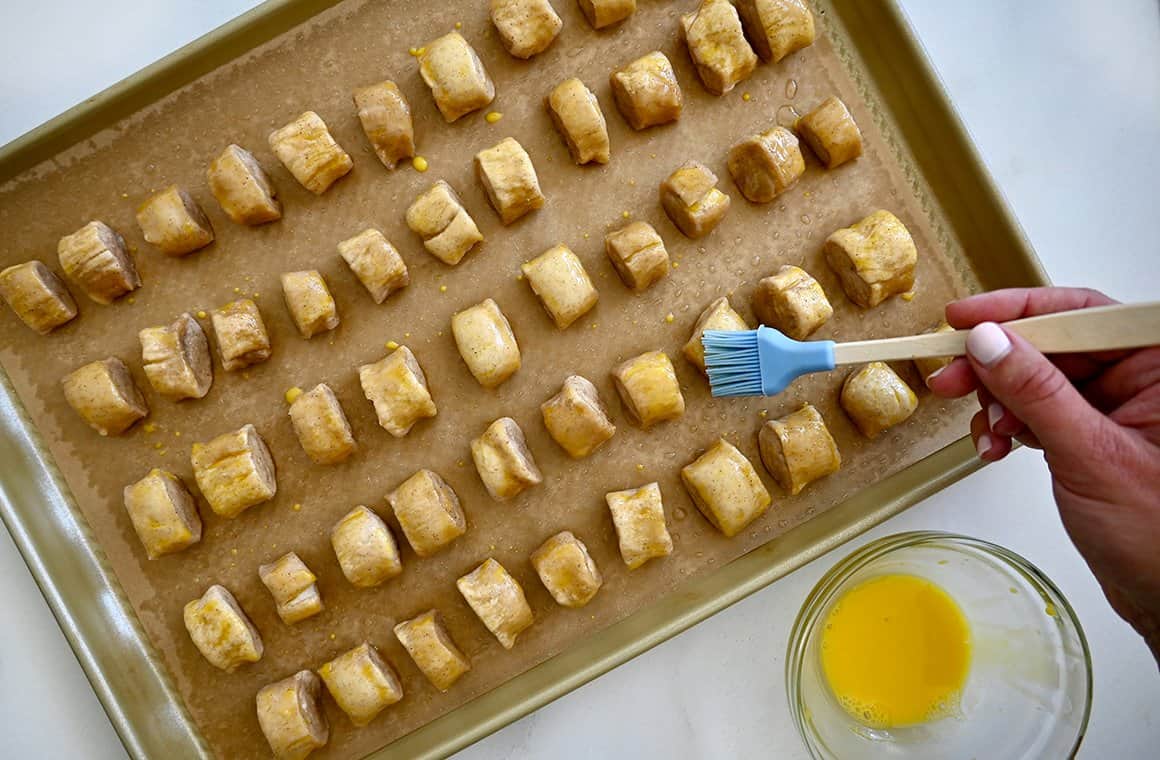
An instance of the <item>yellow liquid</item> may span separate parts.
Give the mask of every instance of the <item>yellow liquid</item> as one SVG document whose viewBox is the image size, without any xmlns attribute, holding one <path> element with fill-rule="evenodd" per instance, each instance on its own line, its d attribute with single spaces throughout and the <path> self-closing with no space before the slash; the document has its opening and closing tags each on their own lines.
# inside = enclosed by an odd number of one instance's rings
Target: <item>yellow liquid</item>
<svg viewBox="0 0 1160 760">
<path fill-rule="evenodd" d="M 959 606 L 942 588 L 922 578 L 902 573 L 873 577 L 844 592 L 826 616 L 821 641 L 823 671 L 833 694 L 852 717 L 864 724 L 878 728 L 906 727 L 943 717 L 955 711 L 970 668 L 971 646 L 969 626 Z"/>
</svg>

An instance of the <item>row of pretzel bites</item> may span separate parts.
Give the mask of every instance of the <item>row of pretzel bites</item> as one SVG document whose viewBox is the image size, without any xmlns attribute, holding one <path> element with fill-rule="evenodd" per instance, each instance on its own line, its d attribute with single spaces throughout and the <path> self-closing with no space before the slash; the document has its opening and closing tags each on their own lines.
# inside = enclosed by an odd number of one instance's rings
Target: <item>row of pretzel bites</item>
<svg viewBox="0 0 1160 760">
<path fill-rule="evenodd" d="M 775 60 L 813 41 L 812 17 L 803 3 L 740 2 L 741 17 L 726 0 L 707 0 L 680 25 L 699 74 L 709 91 L 723 93 L 754 70 L 742 25 L 762 57 Z M 828 239 L 825 253 L 851 299 L 867 308 L 913 286 L 914 245 L 901 222 L 883 210 Z M 273 459 L 257 431 L 249 425 L 192 448 L 196 484 L 216 513 L 229 517 L 273 497 L 276 487 Z M 681 472 L 696 505 L 715 527 L 731 537 L 763 513 L 772 502 L 749 460 L 723 439 Z M 179 477 L 158 469 L 125 489 L 125 505 L 150 558 L 178 551 L 200 540 L 201 525 L 193 499 Z M 186 313 L 170 325 L 141 331 L 144 371 L 157 393 L 175 399 L 205 396 L 213 379 L 208 344 L 200 324 Z M 841 464 L 837 450 L 818 412 L 810 405 L 761 427 L 761 458 L 781 485 L 792 494 Z M 437 473 L 421 469 L 387 497 L 405 535 L 419 557 L 441 550 L 467 529 L 458 498 Z M 61 264 L 69 278 L 97 302 L 108 304 L 141 284 L 119 234 L 95 221 L 60 242 Z M 360 368 L 360 380 L 382 426 L 397 437 L 437 411 L 417 359 L 407 346 L 394 347 L 386 359 Z M 415 51 L 440 111 L 450 122 L 489 103 L 495 89 L 467 40 L 453 32 Z M 294 757 L 325 742 L 326 725 L 317 708 L 318 678 L 309 670 L 262 689 L 257 711 L 275 754 Z M 112 357 L 74 371 L 64 382 L 68 402 L 101 434 L 119 434 L 147 413 L 143 398 L 121 360 Z M 205 659 L 227 671 L 262 657 L 261 638 L 228 590 L 216 585 L 185 608 L 186 626 Z M 796 135 L 776 126 L 732 147 L 728 167 L 743 196 L 766 203 L 797 181 L 805 169 Z M 482 386 L 498 386 L 519 368 L 519 349 L 503 311 L 491 299 L 456 314 L 451 327 L 463 359 Z M 318 669 L 329 691 L 359 726 L 403 696 L 393 671 L 368 642 Z M 401 572 L 397 545 L 387 525 L 367 507 L 357 507 L 334 526 L 332 542 L 345 576 L 356 586 L 376 586 Z M 305 187 L 320 195 L 354 166 L 317 115 L 309 111 L 269 137 L 276 155 Z M 617 106 L 635 129 L 679 119 L 682 96 L 666 56 L 655 51 L 612 74 Z M 210 188 L 230 218 L 241 224 L 270 223 L 282 215 L 272 184 L 252 155 L 232 144 L 210 165 Z M 629 359 L 612 373 L 630 419 L 644 427 L 682 415 L 684 403 L 669 357 L 659 350 Z M 616 432 L 594 386 L 575 375 L 541 409 L 551 436 L 573 457 L 587 456 Z M 525 277 L 558 327 L 565 328 L 595 305 L 597 293 L 576 254 L 559 244 L 523 266 Z M 449 185 L 439 181 L 412 204 L 406 219 L 430 253 L 453 266 L 483 237 Z M 623 558 L 630 569 L 671 552 L 659 487 L 654 483 L 607 495 Z M 760 282 L 753 307 L 761 320 L 805 338 L 833 313 L 816 279 L 794 266 Z M 530 156 L 510 137 L 476 156 L 477 173 L 505 225 L 544 204 Z M 491 496 L 506 500 L 541 480 L 517 423 L 501 417 L 472 443 L 473 460 Z M 457 583 L 467 602 L 506 648 L 533 620 L 519 583 L 490 558 Z M 307 392 L 289 391 L 290 415 L 300 443 L 314 462 L 342 462 L 356 447 L 340 403 L 324 383 Z M 691 161 L 661 184 L 661 205 L 681 231 L 692 238 L 708 234 L 728 211 L 729 199 L 706 166 Z M 146 239 L 170 255 L 187 255 L 214 240 L 209 221 L 186 192 L 172 186 L 146 201 L 137 215 Z M 0 293 L 30 327 L 46 333 L 76 314 L 64 285 L 39 261 L 0 272 Z M 609 161 L 607 133 L 599 104 L 583 82 L 570 78 L 550 93 L 546 105 L 577 163 Z M 871 365 L 847 380 L 842 404 L 870 437 L 908 417 L 915 395 L 885 365 Z M 567 531 L 550 538 L 532 557 L 542 581 L 560 605 L 583 606 L 598 592 L 601 577 L 582 542 Z M 379 159 L 389 168 L 415 152 L 409 106 L 391 81 L 355 91 L 360 118 Z M 431 682 L 445 691 L 470 667 L 432 610 L 395 628 L 399 639 Z M 668 273 L 669 258 L 657 230 L 639 221 L 607 235 L 606 251 L 627 286 L 640 292 Z M 212 321 L 226 371 L 268 359 L 270 343 L 256 304 L 244 298 L 214 311 Z M 409 282 L 404 262 L 380 232 L 370 229 L 340 244 L 339 252 L 378 303 Z M 860 155 L 861 137 L 845 105 L 833 97 L 799 121 L 796 129 L 829 168 Z M 292 624 L 322 610 L 314 574 L 292 552 L 259 569 L 284 621 Z M 321 274 L 311 270 L 282 276 L 287 306 L 304 338 L 337 326 L 338 312 Z M 526 57 L 548 47 L 559 28 L 539 48 L 526 37 L 538 24 L 512 24 L 516 10 L 533 18 L 556 16 L 546 0 L 494 1 L 493 18 L 511 54 Z M 684 354 L 704 370 L 700 333 L 706 329 L 749 329 L 723 297 L 705 309 Z M 615 10 L 633 2 L 581 2 L 594 26 Z"/>
</svg>

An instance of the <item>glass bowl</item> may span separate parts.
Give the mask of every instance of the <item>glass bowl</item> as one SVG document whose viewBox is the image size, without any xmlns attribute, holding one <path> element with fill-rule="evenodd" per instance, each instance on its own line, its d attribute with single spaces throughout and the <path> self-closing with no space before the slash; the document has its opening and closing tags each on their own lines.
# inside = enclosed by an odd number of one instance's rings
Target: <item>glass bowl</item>
<svg viewBox="0 0 1160 760">
<path fill-rule="evenodd" d="M 1087 727 L 1091 697 L 1091 663 L 1087 641 L 1072 609 L 1057 587 L 1026 559 L 997 545 L 960 535 L 938 532 L 907 532 L 873 541 L 836 564 L 813 589 L 794 623 L 787 655 L 787 691 L 794 720 L 811 755 L 816 758 L 1013 758 L 1070 757 L 1076 752 Z M 969 623 L 972 649 L 970 670 L 958 710 L 945 717 L 905 728 L 873 728 L 856 720 L 841 706 L 826 682 L 820 656 L 821 628 L 834 602 L 848 589 L 872 577 L 898 573 L 914 575 L 936 583 L 957 602 Z"/>
</svg>

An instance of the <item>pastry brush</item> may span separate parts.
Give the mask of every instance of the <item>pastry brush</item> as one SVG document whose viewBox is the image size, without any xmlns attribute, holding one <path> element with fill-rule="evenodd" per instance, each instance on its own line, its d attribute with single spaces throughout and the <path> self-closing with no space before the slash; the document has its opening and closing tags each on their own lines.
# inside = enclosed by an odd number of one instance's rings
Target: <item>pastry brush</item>
<svg viewBox="0 0 1160 760">
<path fill-rule="evenodd" d="M 910 336 L 839 343 L 832 341 L 796 341 L 763 324 L 755 330 L 741 331 L 706 330 L 702 336 L 707 370 L 713 397 L 770 396 L 781 392 L 795 379 L 804 374 L 831 370 L 840 365 L 964 355 L 967 329 Z M 1160 302 L 1139 304 L 1119 304 L 1048 314 L 1005 322 L 1003 326 L 1026 340 L 1043 353 L 1066 353 L 1135 348 L 1160 344 Z"/>
</svg>

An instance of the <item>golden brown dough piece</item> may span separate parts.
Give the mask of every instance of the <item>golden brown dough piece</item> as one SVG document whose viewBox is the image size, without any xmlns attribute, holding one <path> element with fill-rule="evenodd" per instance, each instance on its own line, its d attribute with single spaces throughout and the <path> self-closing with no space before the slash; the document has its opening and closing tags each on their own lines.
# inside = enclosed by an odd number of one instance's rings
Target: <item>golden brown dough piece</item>
<svg viewBox="0 0 1160 760">
<path fill-rule="evenodd" d="M 610 84 L 618 108 L 633 129 L 640 130 L 678 120 L 683 106 L 683 95 L 669 59 L 661 51 L 653 51 L 610 74 Z"/>
<path fill-rule="evenodd" d="M 755 203 L 768 203 L 794 184 L 805 172 L 805 165 L 796 136 L 786 128 L 775 126 L 733 145 L 728 154 L 728 168 L 738 188 L 747 199 Z"/>
<path fill-rule="evenodd" d="M 340 322 L 335 301 L 324 278 L 317 269 L 282 273 L 281 280 L 285 303 L 302 337 L 308 339 L 322 332 L 333 330 Z"/>
<path fill-rule="evenodd" d="M 193 398 L 202 398 L 208 393 L 213 381 L 213 372 L 208 340 L 199 323 L 188 313 L 182 313 L 171 325 L 146 328 L 140 331 L 138 335 L 142 350 L 143 370 L 153 389 L 162 396 L 174 400 Z"/>
<path fill-rule="evenodd" d="M 552 437 L 572 458 L 583 458 L 592 453 L 615 434 L 616 428 L 613 424 L 595 386 L 583 376 L 573 375 L 566 378 L 560 391 L 540 406 L 545 426 Z"/>
<path fill-rule="evenodd" d="M 651 559 L 667 556 L 673 552 L 673 543 L 667 528 L 659 483 L 653 482 L 637 488 L 607 493 L 605 498 L 613 520 L 623 561 L 630 570 L 635 570 Z"/>
<path fill-rule="evenodd" d="M 783 265 L 776 273 L 759 281 L 752 297 L 753 311 L 761 323 L 778 329 L 786 335 L 796 340 L 804 340 L 822 326 L 833 315 L 833 309 L 818 281 L 804 270 L 793 265 Z"/>
<path fill-rule="evenodd" d="M 416 617 L 397 624 L 394 628 L 395 635 L 423 674 L 440 692 L 446 692 L 462 675 L 471 670 L 470 661 L 457 646 L 447 631 L 437 610 L 432 609 Z"/>
<path fill-rule="evenodd" d="M 242 428 L 219 436 L 206 443 L 194 443 L 191 452 L 191 462 L 197 484 L 202 494 L 215 513 L 232 519 L 248 508 L 272 499 L 277 489 L 275 466 L 267 446 L 252 424 L 246 424 Z"/>
<path fill-rule="evenodd" d="M 58 244 L 58 257 L 64 274 L 81 289 L 94 302 L 106 305 L 141 286 L 140 276 L 120 234 L 102 222 L 93 220 L 76 232 L 61 238 Z"/>
<path fill-rule="evenodd" d="M 705 350 L 702 341 L 705 330 L 744 331 L 750 329 L 746 322 L 732 307 L 727 297 L 720 297 L 707 306 L 698 319 L 690 337 L 682 349 L 687 360 L 699 369 L 702 373 L 706 373 Z"/>
<path fill-rule="evenodd" d="M 839 277 L 847 296 L 856 304 L 864 308 L 875 307 L 891 296 L 909 291 L 913 288 L 917 249 L 909 232 L 903 223 L 889 211 L 878 210 L 848 228 L 838 229 L 827 238 L 824 249 L 827 262 Z"/>
<path fill-rule="evenodd" d="M 472 572 L 457 579 L 458 590 L 481 621 L 496 637 L 505 649 L 511 649 L 515 644 L 518 636 L 535 621 L 521 586 L 500 563 L 489 557 Z"/>
<path fill-rule="evenodd" d="M 34 260 L 5 268 L 0 273 L 0 295 L 22 322 L 41 335 L 46 335 L 74 318 L 77 313 L 75 302 L 67 289 L 55 273 L 40 261 Z"/>
<path fill-rule="evenodd" d="M 350 426 L 339 401 L 331 388 L 325 384 L 319 384 L 309 391 L 299 394 L 290 405 L 289 414 L 296 435 L 304 451 L 314 463 L 326 465 L 339 463 L 350 457 L 358 448 Z"/>
<path fill-rule="evenodd" d="M 385 708 L 400 701 L 404 695 L 402 686 L 394 669 L 368 641 L 320 666 L 318 672 L 329 692 L 354 725 L 359 727 L 367 725 Z"/>
<path fill-rule="evenodd" d="M 841 406 L 865 436 L 872 439 L 888 429 L 908 419 L 918 406 L 917 397 L 907 384 L 898 376 L 890 366 L 882 362 L 872 362 L 849 374 L 843 384 L 840 396 Z"/>
<path fill-rule="evenodd" d="M 334 139 L 322 118 L 314 111 L 306 111 L 293 121 L 269 135 L 268 142 L 271 150 L 301 185 L 316 195 L 321 195 L 335 182 L 351 171 L 353 167 L 353 160 Z"/>
<path fill-rule="evenodd" d="M 814 109 L 797 120 L 796 129 L 826 167 L 832 169 L 858 157 L 862 152 L 862 143 L 861 132 L 845 104 L 835 96 L 831 96 Z"/>
<path fill-rule="evenodd" d="M 369 227 L 358 235 L 338 243 L 338 252 L 377 304 L 381 304 L 391 294 L 409 284 L 410 278 L 408 270 L 402 258 L 396 249 L 385 237 L 381 231 Z"/>
<path fill-rule="evenodd" d="M 724 217 L 729 209 L 731 201 L 730 197 L 715 187 L 719 178 L 707 167 L 696 160 L 688 160 L 662 182 L 660 188 L 660 201 L 666 213 L 675 225 L 689 238 L 698 239 L 710 233 Z"/>
<path fill-rule="evenodd" d="M 397 544 L 388 526 L 379 516 L 367 507 L 360 505 L 341 518 L 331 531 L 331 543 L 344 575 L 351 584 L 360 588 L 374 587 L 401 574 L 403 569 Z"/>
<path fill-rule="evenodd" d="M 259 633 L 233 595 L 224 587 L 216 584 L 209 587 L 201 597 L 186 604 L 183 610 L 184 624 L 195 646 L 211 665 L 227 672 L 232 672 L 245 663 L 258 662 L 263 655 L 264 647 Z"/>
<path fill-rule="evenodd" d="M 490 16 L 507 51 L 516 58 L 527 59 L 546 50 L 556 38 L 563 26 L 563 22 L 548 0 L 490 0 Z"/>
<path fill-rule="evenodd" d="M 427 44 L 418 57 L 421 77 L 431 90 L 435 103 L 446 121 L 450 123 L 471 112 L 487 106 L 494 99 L 495 87 L 476 52 L 463 36 L 456 32 L 452 32 Z"/>
<path fill-rule="evenodd" d="M 396 438 L 405 437 L 419 420 L 434 417 L 438 412 L 427 384 L 426 376 L 414 355 L 408 347 L 401 346 L 377 363 L 360 366 L 359 371 L 360 383 L 366 397 L 374 406 L 379 425 Z"/>
<path fill-rule="evenodd" d="M 314 750 L 326 745 L 329 735 L 329 727 L 321 705 L 321 686 L 318 676 L 310 670 L 303 670 L 287 678 L 263 687 L 258 693 L 256 699 L 257 716 L 263 733 L 274 755 L 277 760 L 303 760 Z"/>
<path fill-rule="evenodd" d="M 168 256 L 181 257 L 207 246 L 214 240 L 214 232 L 211 224 L 201 208 L 186 190 L 173 185 L 153 195 L 141 204 L 136 213 L 136 219 L 146 241 L 154 245 Z"/>
<path fill-rule="evenodd" d="M 630 358 L 613 369 L 612 374 L 615 385 L 630 419 L 641 427 L 647 429 L 656 423 L 677 418 L 684 414 L 685 402 L 671 360 L 663 351 L 652 351 Z"/>
<path fill-rule="evenodd" d="M 751 462 L 734 446 L 722 438 L 695 460 L 681 470 L 681 477 L 693 501 L 709 522 L 727 537 L 733 537 L 764 513 L 771 504 L 771 498 Z"/>
<path fill-rule="evenodd" d="M 930 379 L 935 373 L 944 368 L 952 361 L 953 357 L 949 356 L 943 357 L 935 357 L 915 359 L 913 361 L 915 367 L 922 377 L 924 384 L 929 385 Z M 925 331 L 927 333 L 936 333 L 951 332 L 955 330 L 946 321 L 941 321 L 937 326 Z"/>
<path fill-rule="evenodd" d="M 179 477 L 167 471 L 154 468 L 145 477 L 125 487 L 123 491 L 124 505 L 134 528 L 150 560 L 169 554 L 181 551 L 201 540 L 202 524 L 193 498 Z"/>
<path fill-rule="evenodd" d="M 421 238 L 426 250 L 441 261 L 450 265 L 457 265 L 469 250 L 484 239 L 474 221 L 463 206 L 458 196 L 448 183 L 440 179 L 413 202 L 406 212 L 406 222 L 409 228 Z"/>
<path fill-rule="evenodd" d="M 542 482 L 542 476 L 527 445 L 522 429 L 511 417 L 503 417 L 492 422 L 483 434 L 471 442 L 472 457 L 482 482 L 491 496 L 498 501 L 505 501 L 513 498 L 527 489 Z"/>
<path fill-rule="evenodd" d="M 607 255 L 624 284 L 635 292 L 642 292 L 669 273 L 670 260 L 662 238 L 648 222 L 637 221 L 608 233 L 605 238 L 605 247 Z"/>
<path fill-rule="evenodd" d="M 531 211 L 541 208 L 545 202 L 534 167 L 529 156 L 519 142 L 509 137 L 489 149 L 482 150 L 475 155 L 475 165 L 476 173 L 487 194 L 492 205 L 505 225 L 509 225 Z"/>
<path fill-rule="evenodd" d="M 805 0 L 734 0 L 742 21 L 746 34 L 762 61 L 779 61 L 788 55 L 812 44 L 815 38 L 814 20 Z"/>
<path fill-rule="evenodd" d="M 240 299 L 217 308 L 210 314 L 223 366 L 226 371 L 235 371 L 267 360 L 271 353 L 271 346 L 266 328 L 257 305 L 251 299 Z"/>
<path fill-rule="evenodd" d="M 410 545 L 418 556 L 427 557 L 440 551 L 466 532 L 467 523 L 458 498 L 451 486 L 440 476 L 431 470 L 423 469 L 413 474 L 386 497 Z"/>
<path fill-rule="evenodd" d="M 277 613 L 285 624 L 294 624 L 320 613 L 324 607 L 317 585 L 317 578 L 295 552 L 289 552 L 271 563 L 259 565 L 259 577 L 274 598 Z"/>
<path fill-rule="evenodd" d="M 603 582 L 603 578 L 583 542 L 569 531 L 563 531 L 548 539 L 531 554 L 531 562 L 545 587 L 557 603 L 567 608 L 580 608 L 589 603 L 599 590 Z"/>
<path fill-rule="evenodd" d="M 714 95 L 722 95 L 732 90 L 737 83 L 749 77 L 756 68 L 757 58 L 745 37 L 737 11 L 729 0 L 702 0 L 698 9 L 680 17 L 680 28 L 694 66 L 705 88 Z"/>
<path fill-rule="evenodd" d="M 841 464 L 840 453 L 820 413 L 811 405 L 807 403 L 798 410 L 779 419 L 766 422 L 760 429 L 758 439 L 761 459 L 770 473 L 782 488 L 792 495 L 796 495 L 811 482 L 838 471 Z"/>
<path fill-rule="evenodd" d="M 354 91 L 353 98 L 363 130 L 381 163 L 392 171 L 401 160 L 412 157 L 415 151 L 413 121 L 409 103 L 396 84 L 391 79 L 375 84 L 359 88 Z"/>
<path fill-rule="evenodd" d="M 631 16 L 636 11 L 636 0 L 578 0 L 579 6 L 590 24 L 597 30 L 624 20 Z"/>
<path fill-rule="evenodd" d="M 84 421 L 102 436 L 119 435 L 148 414 L 148 406 L 124 362 L 115 356 L 92 362 L 72 371 L 61 380 L 65 399 Z"/>
<path fill-rule="evenodd" d="M 236 223 L 253 226 L 275 221 L 282 217 L 282 206 L 276 198 L 277 192 L 266 172 L 252 154 L 235 144 L 230 144 L 210 165 L 207 171 L 207 179 L 212 193 L 225 213 Z"/>
<path fill-rule="evenodd" d="M 579 258 L 567 245 L 559 244 L 547 250 L 534 259 L 521 265 L 521 270 L 533 291 L 539 298 L 544 309 L 560 329 L 566 328 L 594 307 L 598 300 L 598 293 Z"/>
<path fill-rule="evenodd" d="M 565 141 L 573 161 L 578 165 L 594 162 L 604 164 L 610 161 L 610 145 L 605 118 L 597 98 L 583 82 L 576 78 L 570 78 L 558 84 L 545 99 L 545 104 L 553 123 Z"/>
<path fill-rule="evenodd" d="M 506 317 L 495 302 L 491 298 L 453 315 L 451 325 L 452 332 L 459 352 L 471 373 L 484 388 L 495 388 L 512 376 L 521 366 L 520 350 L 510 324 Z"/>
</svg>

